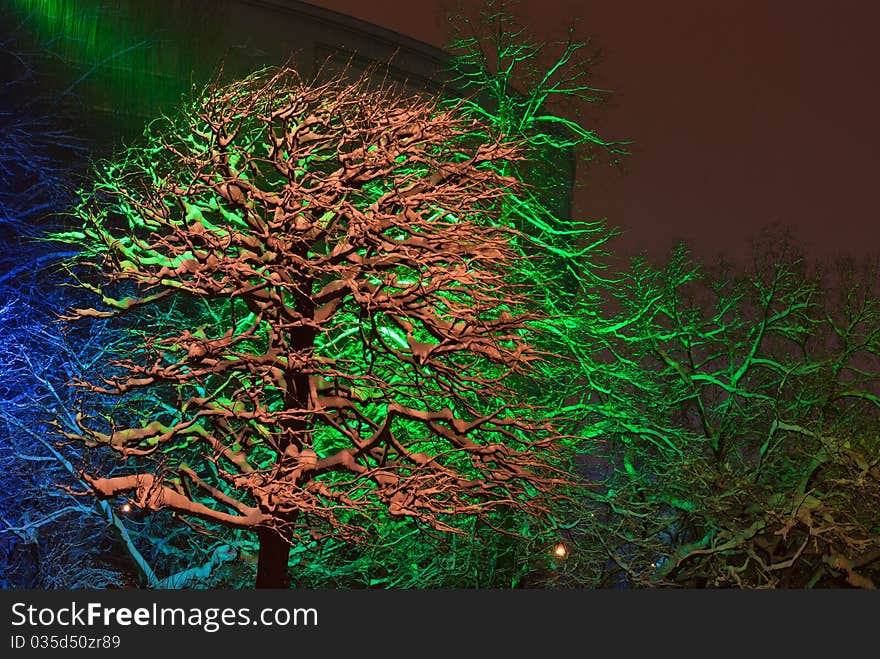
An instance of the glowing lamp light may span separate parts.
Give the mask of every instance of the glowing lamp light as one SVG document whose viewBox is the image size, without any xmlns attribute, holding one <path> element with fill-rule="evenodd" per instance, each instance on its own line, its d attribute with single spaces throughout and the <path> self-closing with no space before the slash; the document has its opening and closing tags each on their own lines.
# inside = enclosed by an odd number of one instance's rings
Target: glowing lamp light
<svg viewBox="0 0 880 659">
<path fill-rule="evenodd" d="M 567 548 L 564 543 L 560 542 L 555 545 L 553 552 L 557 558 L 565 558 L 568 552 Z"/>
<path fill-rule="evenodd" d="M 127 513 L 131 512 L 132 508 L 131 504 L 127 503 L 124 503 L 121 508 L 122 513 Z"/>
</svg>

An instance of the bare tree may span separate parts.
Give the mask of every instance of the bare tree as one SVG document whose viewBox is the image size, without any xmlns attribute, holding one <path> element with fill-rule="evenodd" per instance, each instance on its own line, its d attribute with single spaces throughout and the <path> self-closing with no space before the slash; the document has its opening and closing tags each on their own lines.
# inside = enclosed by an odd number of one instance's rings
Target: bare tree
<svg viewBox="0 0 880 659">
<path fill-rule="evenodd" d="M 551 315 L 564 315 L 576 321 L 587 308 L 578 301 L 595 299 L 595 287 L 603 285 L 603 246 L 614 234 L 601 222 L 591 222 L 572 216 L 571 193 L 576 184 L 576 169 L 594 160 L 618 163 L 627 153 L 627 143 L 604 138 L 591 126 L 590 107 L 604 104 L 611 94 L 591 83 L 600 54 L 588 38 L 579 38 L 573 25 L 561 43 L 536 42 L 526 26 L 517 21 L 510 6 L 515 3 L 488 1 L 472 16 L 461 7 L 451 22 L 454 37 L 448 47 L 452 55 L 449 66 L 451 81 L 463 98 L 452 98 L 468 115 L 490 125 L 504 137 L 522 142 L 528 150 L 528 158 L 506 164 L 506 172 L 529 184 L 516 191 L 507 209 L 509 219 L 523 232 L 517 248 L 533 257 L 533 268 L 524 270 L 524 279 L 529 279 Z"/>
<path fill-rule="evenodd" d="M 876 537 L 880 452 L 876 439 L 880 409 L 876 392 L 878 333 L 876 270 L 866 270 L 859 278 L 852 267 L 844 269 L 843 299 L 834 300 L 832 282 L 814 273 L 786 236 L 770 233 L 757 242 L 753 263 L 742 271 L 727 265 L 709 273 L 680 249 L 662 270 L 638 262 L 619 300 L 623 308 L 608 341 L 609 364 L 592 379 L 602 402 L 593 418 L 608 441 L 606 483 L 593 495 L 602 523 L 590 541 L 604 545 L 615 566 L 631 584 L 752 587 L 873 586 L 880 567 L 880 548 Z"/>
<path fill-rule="evenodd" d="M 79 211 L 83 228 L 60 237 L 85 247 L 71 269 L 81 285 L 100 295 L 103 304 L 70 311 L 70 320 L 133 314 L 132 344 L 100 380 L 76 382 L 84 391 L 119 398 L 115 412 L 102 416 L 85 402 L 77 414 L 78 432 L 60 431 L 90 447 L 107 447 L 129 461 L 126 475 L 83 474 L 99 497 L 131 496 L 131 503 L 147 511 L 169 509 L 211 523 L 257 532 L 260 544 L 257 587 L 285 586 L 290 544 L 328 537 L 362 540 L 377 509 L 443 531 L 458 531 L 456 519 L 479 517 L 489 524 L 501 510 L 518 510 L 541 518 L 548 498 L 562 494 L 567 483 L 559 461 L 562 436 L 513 389 L 542 357 L 529 345 L 530 322 L 539 318 L 510 277 L 516 261 L 509 244 L 515 232 L 496 221 L 505 200 L 520 183 L 499 173 L 502 164 L 522 157 L 516 146 L 489 137 L 479 125 L 426 102 L 368 89 L 366 81 L 304 84 L 291 69 L 266 70 L 226 86 L 213 84 L 176 119 L 154 124 L 144 144 L 105 168 Z"/>
<path fill-rule="evenodd" d="M 595 44 L 572 24 L 559 41 L 539 41 L 517 17 L 515 2 L 489 1 L 473 7 L 461 4 L 451 20 L 451 80 L 463 97 L 463 110 L 470 116 L 492 125 L 501 135 L 523 142 L 529 157 L 506 165 L 504 172 L 527 183 L 510 197 L 505 219 L 520 231 L 513 246 L 525 259 L 515 275 L 548 318 L 535 344 L 554 358 L 539 364 L 541 386 L 528 390 L 556 414 L 569 433 L 580 438 L 581 448 L 591 450 L 601 433 L 593 415 L 598 400 L 590 380 L 607 365 L 602 360 L 605 341 L 600 333 L 610 331 L 603 305 L 605 293 L 621 283 L 609 269 L 609 245 L 616 232 L 603 222 L 576 216 L 571 191 L 584 182 L 579 170 L 597 163 L 618 165 L 627 152 L 627 143 L 606 138 L 596 128 L 596 110 L 606 104 L 612 93 L 595 85 L 595 69 L 601 54 Z M 577 540 L 594 524 L 590 502 L 559 500 L 553 511 L 558 521 L 555 542 L 563 541 L 569 548 L 564 560 L 554 557 L 529 566 L 528 572 L 513 577 L 516 583 L 581 586 L 598 584 L 602 549 Z M 580 472 L 576 478 L 587 484 L 595 475 Z"/>
</svg>

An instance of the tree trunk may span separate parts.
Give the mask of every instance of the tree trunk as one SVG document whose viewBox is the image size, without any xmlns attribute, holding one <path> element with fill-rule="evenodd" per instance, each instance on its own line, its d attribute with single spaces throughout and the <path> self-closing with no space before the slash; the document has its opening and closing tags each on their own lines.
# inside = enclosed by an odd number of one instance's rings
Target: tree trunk
<svg viewBox="0 0 880 659">
<path fill-rule="evenodd" d="M 287 589 L 290 585 L 288 570 L 288 562 L 291 545 L 275 531 L 261 528 L 258 532 L 259 547 L 256 589 L 278 588 Z"/>
</svg>

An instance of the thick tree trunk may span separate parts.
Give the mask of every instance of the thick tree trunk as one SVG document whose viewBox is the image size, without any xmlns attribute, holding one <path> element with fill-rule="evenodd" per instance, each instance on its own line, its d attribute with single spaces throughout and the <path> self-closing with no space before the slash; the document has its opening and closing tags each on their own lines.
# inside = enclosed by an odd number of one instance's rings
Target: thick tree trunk
<svg viewBox="0 0 880 659">
<path fill-rule="evenodd" d="M 259 550 L 256 583 L 256 589 L 279 588 L 289 588 L 290 584 L 288 569 L 288 562 L 291 545 L 276 532 L 266 529 L 258 530 Z"/>
</svg>

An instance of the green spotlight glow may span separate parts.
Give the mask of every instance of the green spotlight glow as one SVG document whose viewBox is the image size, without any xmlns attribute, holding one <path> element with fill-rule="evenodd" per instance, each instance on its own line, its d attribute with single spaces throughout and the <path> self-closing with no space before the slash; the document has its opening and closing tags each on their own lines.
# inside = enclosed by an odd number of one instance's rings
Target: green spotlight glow
<svg viewBox="0 0 880 659">
<path fill-rule="evenodd" d="M 203 42 L 204 27 L 193 23 L 193 12 L 185 10 L 176 3 L 87 0 L 13 0 L 11 5 L 24 27 L 41 46 L 56 55 L 74 71 L 68 90 L 85 94 L 95 107 L 149 118 L 170 109 L 190 83 L 197 60 L 195 56 Z M 211 24 L 209 16 L 204 25 Z"/>
</svg>

